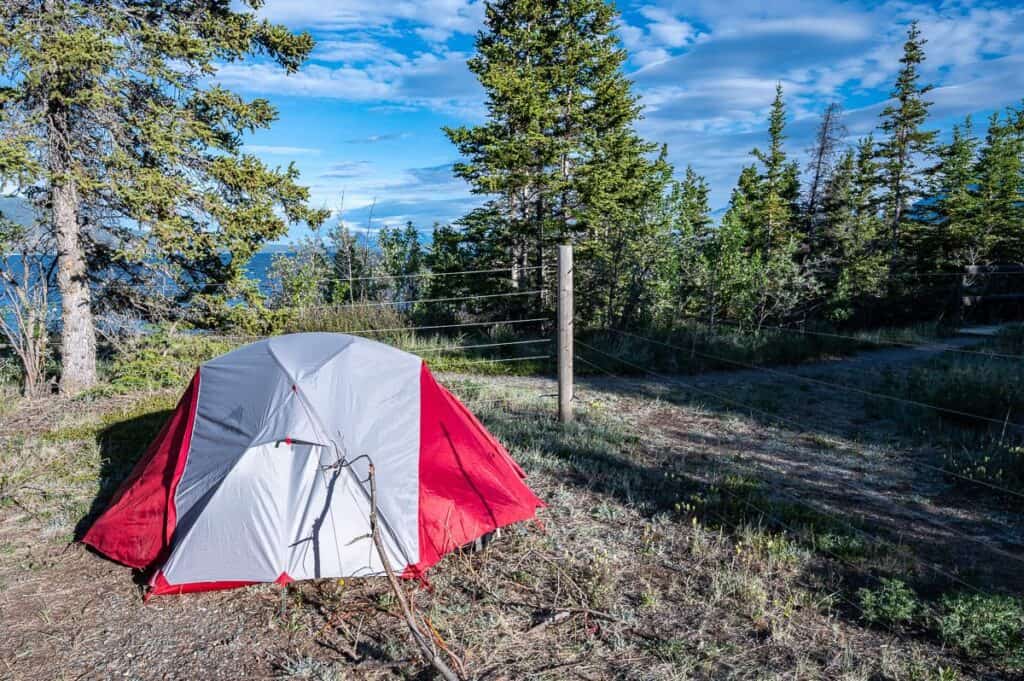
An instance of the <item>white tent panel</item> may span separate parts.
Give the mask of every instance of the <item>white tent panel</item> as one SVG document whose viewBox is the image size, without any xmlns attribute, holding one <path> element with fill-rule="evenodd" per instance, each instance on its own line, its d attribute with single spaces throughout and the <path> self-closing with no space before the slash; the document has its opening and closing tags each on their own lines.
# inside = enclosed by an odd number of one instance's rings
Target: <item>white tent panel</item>
<svg viewBox="0 0 1024 681">
<path fill-rule="evenodd" d="M 218 581 L 273 581 L 284 572 L 294 579 L 357 576 L 383 573 L 383 568 L 370 539 L 369 500 L 348 467 L 331 467 L 336 460 L 330 449 L 306 444 L 265 444 L 250 449 L 217 487 L 185 535 L 176 537 L 175 548 L 162 571 L 171 584 Z M 382 528 L 389 557 L 396 570 L 404 569 L 406 562 Z"/>
<path fill-rule="evenodd" d="M 419 562 L 419 463 L 421 400 L 420 379 L 422 359 L 373 341 L 358 339 L 315 372 L 299 381 L 299 394 L 315 412 L 344 457 L 352 463 L 352 469 L 359 478 L 366 479 L 368 472 L 365 454 L 375 463 L 379 513 L 390 531 L 382 531 L 382 535 L 390 546 L 397 538 L 399 554 L 405 557 L 401 564 Z"/>
</svg>

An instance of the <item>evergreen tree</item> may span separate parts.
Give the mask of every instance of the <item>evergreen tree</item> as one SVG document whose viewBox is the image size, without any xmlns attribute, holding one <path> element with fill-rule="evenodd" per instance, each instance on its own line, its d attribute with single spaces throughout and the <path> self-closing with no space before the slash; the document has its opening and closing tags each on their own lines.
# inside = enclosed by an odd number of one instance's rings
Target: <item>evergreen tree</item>
<svg viewBox="0 0 1024 681">
<path fill-rule="evenodd" d="M 679 233 L 687 235 L 699 241 L 706 238 L 713 223 L 709 202 L 710 188 L 705 178 L 697 174 L 691 166 L 687 166 L 683 180 L 679 183 L 677 199 L 679 208 Z"/>
<path fill-rule="evenodd" d="M 952 269 L 962 271 L 965 265 L 977 264 L 990 247 L 978 229 L 978 194 L 979 184 L 977 158 L 978 139 L 973 135 L 971 120 L 969 116 L 963 124 L 954 126 L 950 143 L 939 147 L 937 154 L 939 162 L 932 171 L 930 201 L 920 212 L 915 249 L 916 269 L 923 271 Z"/>
<path fill-rule="evenodd" d="M 919 66 L 925 61 L 924 47 L 926 43 L 915 21 L 910 24 L 900 61 L 902 66 L 891 94 L 893 102 L 885 107 L 881 114 L 880 128 L 886 135 L 878 149 L 882 162 L 882 177 L 885 215 L 889 230 L 890 278 L 894 277 L 901 255 L 901 231 L 907 218 L 907 212 L 912 202 L 920 193 L 917 167 L 920 157 L 931 153 L 937 133 L 921 129 L 926 122 L 930 103 L 924 98 L 933 86 L 920 84 Z"/>
<path fill-rule="evenodd" d="M 677 318 L 704 312 L 701 297 L 707 292 L 710 269 L 706 251 L 712 236 L 709 197 L 710 189 L 705 179 L 696 173 L 691 166 L 687 166 L 683 180 L 674 186 L 668 200 L 668 206 L 674 226 L 671 230 L 672 256 L 666 263 L 667 267 L 661 278 L 662 314 L 670 327 Z"/>
<path fill-rule="evenodd" d="M 428 299 L 453 298 L 515 292 L 517 285 L 526 286 L 531 284 L 522 275 L 514 276 L 510 267 L 510 277 L 503 277 L 500 273 L 472 274 L 457 274 L 477 269 L 492 270 L 509 266 L 507 232 L 502 216 L 486 205 L 462 218 L 457 225 L 443 224 L 434 226 L 430 245 L 424 259 L 431 276 L 425 279 L 423 297 Z M 418 315 L 432 323 L 448 323 L 464 317 L 477 318 L 483 317 L 495 320 L 515 318 L 529 312 L 532 296 L 512 296 L 487 299 L 471 298 L 467 300 L 427 304 L 417 310 Z"/>
<path fill-rule="evenodd" d="M 756 212 L 759 224 L 754 234 L 754 246 L 763 252 L 766 259 L 771 257 L 774 250 L 794 237 L 799 204 L 799 171 L 795 162 L 790 162 L 784 149 L 786 115 L 782 86 L 780 82 L 776 87 L 776 96 L 773 102 L 769 119 L 769 146 L 767 152 L 755 148 L 751 153 L 764 165 L 758 180 Z"/>
<path fill-rule="evenodd" d="M 754 247 L 755 235 L 760 232 L 762 223 L 759 211 L 760 198 L 763 190 L 760 177 L 756 167 L 752 165 L 742 168 L 735 187 L 732 192 L 729 205 L 726 214 L 733 223 L 747 234 L 747 246 Z"/>
<path fill-rule="evenodd" d="M 488 121 L 480 126 L 445 130 L 466 161 L 455 165 L 455 173 L 470 183 L 474 192 L 492 197 L 487 213 L 502 216 L 500 241 L 506 244 L 518 287 L 525 284 L 516 274 L 531 265 L 540 289 L 547 288 L 543 266 L 552 260 L 555 242 L 601 240 L 622 229 L 626 214 L 637 209 L 641 198 L 658 194 L 642 184 L 661 176 L 647 156 L 657 148 L 641 140 L 633 129 L 640 108 L 621 69 L 625 54 L 615 33 L 617 13 L 605 0 L 568 0 L 556 3 L 531 0 L 497 0 L 486 5 L 485 29 L 476 36 L 477 53 L 468 63 L 487 93 Z M 586 284 L 586 267 L 577 268 L 577 283 Z M 617 246 L 596 244 L 593 250 L 611 252 Z"/>
<path fill-rule="evenodd" d="M 975 174 L 977 178 L 977 218 L 973 245 L 977 250 L 976 264 L 1024 261 L 1024 129 L 1022 112 L 1008 111 L 1004 118 L 995 113 L 990 118 L 986 136 L 979 152 Z"/>
<path fill-rule="evenodd" d="M 739 319 L 759 326 L 769 319 L 789 316 L 802 301 L 810 282 L 796 262 L 796 256 L 800 249 L 798 225 L 800 189 L 798 165 L 789 160 L 783 147 L 786 117 L 782 86 L 778 83 L 769 118 L 769 145 L 766 152 L 756 148 L 751 153 L 761 164 L 760 170 L 755 166 L 746 167 L 742 170 L 722 225 L 728 229 L 718 251 L 734 259 L 735 238 L 742 234 L 746 238 L 745 251 L 747 261 L 742 271 L 733 271 L 732 263 L 722 268 L 716 282 L 718 294 L 730 298 L 724 307 Z M 790 292 L 784 288 L 791 285 L 795 287 Z"/>
<path fill-rule="evenodd" d="M 886 254 L 880 243 L 882 223 L 879 217 L 876 195 L 879 171 L 873 140 L 870 136 L 859 142 L 856 150 L 849 150 L 841 156 L 828 185 L 824 202 L 824 219 L 814 246 L 815 257 L 814 269 L 822 289 L 825 317 L 833 321 L 846 321 L 870 306 L 871 299 L 878 295 L 886 274 Z"/>
<path fill-rule="evenodd" d="M 703 249 L 700 263 L 706 268 L 701 315 L 713 330 L 719 321 L 746 320 L 754 304 L 752 297 L 752 270 L 761 266 L 759 253 L 752 259 L 748 247 L 750 233 L 742 219 L 748 211 L 747 202 L 749 197 L 737 187 L 733 192 L 729 207 L 718 228 L 714 231 Z"/>
<path fill-rule="evenodd" d="M 242 151 L 242 134 L 271 125 L 277 114 L 265 99 L 248 101 L 214 84 L 217 64 L 259 54 L 293 73 L 313 47 L 312 37 L 257 19 L 254 11 L 263 3 L 254 0 L 234 4 L 216 0 L 86 2 L 82 0 L 42 0 L 0 3 L 0 63 L 7 84 L 0 94 L 0 157 L 22 159 L 21 172 L 31 184 L 48 194 L 58 255 L 58 282 L 62 300 L 61 389 L 73 393 L 96 382 L 95 335 L 89 279 L 103 269 L 119 262 L 128 274 L 155 260 L 186 272 L 179 282 L 187 294 L 199 289 L 207 296 L 189 309 L 205 309 L 238 293 L 225 286 L 242 280 L 246 262 L 266 241 L 283 235 L 288 222 L 320 223 L 326 214 L 306 207 L 307 191 L 296 184 L 296 168 L 272 169 Z"/>
</svg>

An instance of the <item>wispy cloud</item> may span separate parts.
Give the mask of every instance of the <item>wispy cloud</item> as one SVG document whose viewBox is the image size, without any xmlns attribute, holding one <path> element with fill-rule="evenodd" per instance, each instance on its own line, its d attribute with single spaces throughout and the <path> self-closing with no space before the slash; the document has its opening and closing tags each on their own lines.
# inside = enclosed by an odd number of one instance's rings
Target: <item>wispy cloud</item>
<svg viewBox="0 0 1024 681">
<path fill-rule="evenodd" d="M 454 34 L 472 32 L 480 24 L 483 14 L 483 0 L 420 0 L 416 2 L 382 2 L 378 0 L 333 0 L 314 2 L 307 0 L 271 0 L 261 10 L 261 14 L 268 19 L 294 27 L 336 31 L 340 30 L 393 28 L 401 24 L 409 24 L 428 32 L 425 37 L 433 41 L 443 40 Z"/>
<path fill-rule="evenodd" d="M 724 205 L 741 166 L 750 162 L 749 149 L 764 144 L 766 119 L 777 81 L 784 84 L 789 115 L 787 151 L 799 159 L 810 142 L 820 112 L 830 100 L 844 103 L 851 136 L 873 131 L 896 73 L 907 22 L 917 18 L 928 41 L 924 77 L 934 85 L 931 125 L 946 128 L 953 119 L 1019 102 L 1024 85 L 1024 6 L 1012 0 L 774 0 L 620 0 L 620 37 L 630 56 L 625 67 L 645 108 L 639 131 L 650 140 L 669 143 L 670 158 L 680 169 L 689 163 L 711 180 L 715 208 Z M 299 108 L 323 112 L 325 131 L 322 151 L 320 138 L 297 138 L 298 147 L 250 145 L 252 153 L 296 157 L 311 180 L 315 197 L 333 200 L 343 191 L 355 222 L 363 220 L 375 198 L 374 223 L 410 218 L 422 225 L 458 217 L 480 202 L 442 161 L 455 152 L 437 129 L 483 118 L 485 95 L 465 62 L 472 52 L 472 36 L 483 23 L 483 0 L 327 0 L 268 0 L 260 14 L 296 29 L 310 30 L 318 41 L 310 62 L 291 76 L 267 62 L 224 65 L 218 77 L 231 88 L 271 98 L 310 98 Z M 394 166 L 398 151 L 405 167 Z M 314 114 L 304 113 L 303 121 L 315 120 Z"/>
<path fill-rule="evenodd" d="M 426 52 L 403 58 L 397 62 L 383 61 L 361 65 L 345 64 L 333 67 L 313 62 L 292 75 L 272 63 L 226 63 L 217 73 L 218 80 L 229 88 L 252 93 L 316 97 L 357 102 L 373 102 L 448 112 L 477 110 L 482 106 L 483 91 L 465 64 L 470 54 L 451 51 L 442 53 Z"/>
<path fill-rule="evenodd" d="M 365 176 L 370 168 L 370 164 L 366 161 L 346 161 L 344 162 L 336 163 L 331 166 L 323 173 L 318 176 L 323 179 L 341 179 Z"/>
<path fill-rule="evenodd" d="M 270 155 L 305 156 L 319 156 L 322 149 L 316 148 L 293 146 L 286 146 L 247 144 L 245 150 L 252 153 Z"/>
<path fill-rule="evenodd" d="M 403 133 L 397 133 L 375 134 L 357 138 L 352 138 L 344 140 L 344 144 L 373 144 L 401 139 L 405 139 L 413 135 L 404 131 Z"/>
</svg>

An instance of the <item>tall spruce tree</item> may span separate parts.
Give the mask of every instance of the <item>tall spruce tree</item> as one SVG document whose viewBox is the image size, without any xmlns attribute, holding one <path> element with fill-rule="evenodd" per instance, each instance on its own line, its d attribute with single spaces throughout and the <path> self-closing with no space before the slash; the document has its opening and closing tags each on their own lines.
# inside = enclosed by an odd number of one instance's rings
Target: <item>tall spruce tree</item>
<svg viewBox="0 0 1024 681">
<path fill-rule="evenodd" d="M 978 139 L 974 136 L 971 118 L 967 117 L 963 124 L 954 125 L 950 142 L 937 149 L 938 163 L 931 171 L 930 204 L 921 210 L 914 247 L 918 270 L 962 269 L 965 265 L 978 264 L 991 247 L 978 229 L 978 195 L 979 183 L 977 158 Z"/>
<path fill-rule="evenodd" d="M 652 195 L 645 183 L 657 182 L 662 173 L 648 157 L 657 147 L 642 141 L 632 128 L 641 110 L 621 67 L 626 55 L 615 32 L 617 13 L 605 0 L 566 0 L 559 2 L 528 0 L 497 0 L 486 5 L 485 27 L 476 38 L 477 53 L 468 63 L 487 93 L 488 121 L 480 126 L 445 129 L 465 160 L 454 167 L 457 175 L 468 181 L 475 193 L 491 197 L 487 210 L 500 217 L 514 278 L 526 265 L 534 265 L 537 285 L 546 289 L 543 266 L 551 260 L 554 243 L 571 240 L 584 244 L 605 239 L 609 253 L 615 250 L 613 234 L 622 229 L 626 213 L 637 209 L 641 200 Z M 585 284 L 586 267 L 579 268 L 577 280 Z"/>
<path fill-rule="evenodd" d="M 292 73 L 314 46 L 311 37 L 256 18 L 259 0 L 230 3 L 224 0 L 140 1 L 27 0 L 0 4 L 0 65 L 6 77 L 0 96 L 0 156 L 19 156 L 29 183 L 43 191 L 52 213 L 51 226 L 57 241 L 58 281 L 62 299 L 61 388 L 72 393 L 96 382 L 95 334 L 89 278 L 101 268 L 122 262 L 127 273 L 155 259 L 187 273 L 180 285 L 223 299 L 226 285 L 242 279 L 246 261 L 266 240 L 283 235 L 290 220 L 318 224 L 326 215 L 306 207 L 307 191 L 296 184 L 296 168 L 272 169 L 242 151 L 242 133 L 269 126 L 277 115 L 266 99 L 247 101 L 213 83 L 218 64 L 260 54 Z"/>
<path fill-rule="evenodd" d="M 880 128 L 885 134 L 878 150 L 882 163 L 882 180 L 885 215 L 889 230 L 890 280 L 894 277 L 900 262 L 902 242 L 902 231 L 910 205 L 920 194 L 920 180 L 917 170 L 921 157 L 931 153 L 937 132 L 923 129 L 931 103 L 924 98 L 933 86 L 921 83 L 919 69 L 925 59 L 924 46 L 926 42 L 915 20 L 910 24 L 900 61 L 902 66 L 891 94 L 892 102 L 882 110 Z"/>
<path fill-rule="evenodd" d="M 677 186 L 677 198 L 679 211 L 678 218 L 678 231 L 698 240 L 702 240 L 706 238 L 713 223 L 710 213 L 710 187 L 705 178 L 697 173 L 689 164 L 685 170 L 684 177 Z"/>
<path fill-rule="evenodd" d="M 671 230 L 672 255 L 667 262 L 668 267 L 661 279 L 663 304 L 660 311 L 667 326 L 671 326 L 680 318 L 701 313 L 703 307 L 701 299 L 707 290 L 710 270 L 707 254 L 708 245 L 712 237 L 712 221 L 709 200 L 710 188 L 705 178 L 696 173 L 691 166 L 687 166 L 683 179 L 675 184 L 668 198 L 674 226 Z"/>
<path fill-rule="evenodd" d="M 1009 110 L 1004 116 L 992 113 L 984 141 L 979 152 L 976 170 L 978 196 L 975 238 L 980 252 L 978 263 L 1019 262 L 1024 261 L 1024 109 L 1020 111 Z"/>
<path fill-rule="evenodd" d="M 874 297 L 880 294 L 880 287 L 886 276 L 886 252 L 880 242 L 882 224 L 879 214 L 877 196 L 879 168 L 876 158 L 873 137 L 860 140 L 855 150 L 849 150 L 840 157 L 826 191 L 824 202 L 824 219 L 815 242 L 815 271 L 821 285 L 824 304 L 824 316 L 832 321 L 845 322 L 868 309 Z"/>
<path fill-rule="evenodd" d="M 782 84 L 778 83 L 769 118 L 769 145 L 766 152 L 756 148 L 751 152 L 763 165 L 758 182 L 756 209 L 758 224 L 754 235 L 755 247 L 761 250 L 766 259 L 771 257 L 774 250 L 795 236 L 796 220 L 799 208 L 799 171 L 796 163 L 789 161 L 784 149 L 786 116 Z"/>
</svg>

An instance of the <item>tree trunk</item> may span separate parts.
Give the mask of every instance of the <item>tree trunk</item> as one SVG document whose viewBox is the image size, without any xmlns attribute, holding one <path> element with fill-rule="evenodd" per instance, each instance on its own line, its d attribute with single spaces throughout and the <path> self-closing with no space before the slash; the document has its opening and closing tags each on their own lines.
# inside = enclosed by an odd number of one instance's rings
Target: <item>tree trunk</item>
<svg viewBox="0 0 1024 681">
<path fill-rule="evenodd" d="M 94 386 L 97 382 L 96 363 L 96 342 L 85 256 L 81 241 L 78 220 L 78 195 L 73 181 L 58 174 L 58 182 L 52 187 L 53 219 L 56 239 L 58 264 L 57 281 L 61 296 L 62 314 L 61 356 L 62 360 L 60 387 L 62 393 L 74 394 Z"/>
</svg>

